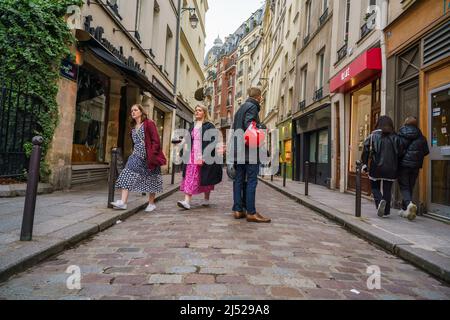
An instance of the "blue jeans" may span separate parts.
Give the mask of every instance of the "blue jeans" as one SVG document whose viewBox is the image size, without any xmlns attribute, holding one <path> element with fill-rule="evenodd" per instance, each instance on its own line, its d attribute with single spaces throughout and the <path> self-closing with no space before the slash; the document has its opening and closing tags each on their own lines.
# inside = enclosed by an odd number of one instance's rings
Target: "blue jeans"
<svg viewBox="0 0 450 320">
<path fill-rule="evenodd" d="M 233 211 L 241 212 L 243 211 L 242 200 L 242 192 L 244 185 L 245 178 L 247 175 L 247 184 L 245 192 L 246 197 L 245 202 L 246 204 L 247 214 L 251 215 L 256 214 L 255 201 L 257 182 L 257 176 L 259 172 L 259 164 L 237 164 L 236 167 L 236 176 L 233 183 L 233 201 L 234 199 Z"/>
</svg>

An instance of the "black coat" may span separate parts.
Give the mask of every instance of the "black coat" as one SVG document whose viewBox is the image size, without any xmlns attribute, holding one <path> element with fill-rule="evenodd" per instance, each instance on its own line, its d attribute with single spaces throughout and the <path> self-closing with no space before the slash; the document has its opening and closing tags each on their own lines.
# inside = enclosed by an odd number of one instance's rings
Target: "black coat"
<svg viewBox="0 0 450 320">
<path fill-rule="evenodd" d="M 246 102 L 242 104 L 236 113 L 234 118 L 233 125 L 233 131 L 241 130 L 244 132 L 246 131 L 253 121 L 255 121 L 258 128 L 262 128 L 263 126 L 261 122 L 259 117 L 259 113 L 261 108 L 259 102 L 252 98 L 248 98 Z M 238 143 L 243 144 L 246 142 L 242 141 L 236 141 L 239 139 L 234 139 L 232 148 L 234 156 L 233 161 L 236 164 L 238 160 Z M 249 154 L 250 154 L 248 146 L 245 146 L 245 163 L 249 163 Z M 259 155 L 257 160 L 259 161 Z M 258 153 L 258 150 L 255 151 Z"/>
<path fill-rule="evenodd" d="M 216 163 L 212 164 L 206 164 L 206 163 L 201 166 L 201 180 L 200 185 L 203 186 L 217 185 L 222 181 L 223 173 L 223 169 L 221 165 Z M 205 140 L 205 133 L 209 130 L 217 130 L 213 124 L 209 122 L 205 122 L 202 126 L 202 155 L 206 149 L 209 145 L 210 147 L 214 146 L 213 150 L 211 154 L 214 158 L 215 154 L 215 150 L 218 142 L 213 136 L 210 140 Z M 193 144 L 193 137 L 192 132 L 194 128 L 193 125 L 189 130 L 191 138 L 191 147 Z M 187 166 L 185 163 L 183 166 L 183 178 L 187 177 L 186 176 L 186 170 Z M 189 154 L 191 150 L 188 150 Z"/>
<path fill-rule="evenodd" d="M 402 144 L 399 137 L 394 133 L 384 133 L 380 130 L 374 130 L 364 143 L 364 148 L 361 160 L 363 164 L 369 166 L 369 177 L 376 179 L 384 179 L 395 180 L 397 177 L 397 173 L 399 165 L 399 159 L 403 154 Z"/>
<path fill-rule="evenodd" d="M 415 126 L 408 125 L 401 128 L 398 134 L 401 140 L 403 149 L 405 150 L 405 154 L 400 160 L 400 167 L 406 168 L 419 169 L 423 167 L 423 162 L 425 157 L 430 153 L 427 141 L 423 135 L 420 129 Z"/>
</svg>

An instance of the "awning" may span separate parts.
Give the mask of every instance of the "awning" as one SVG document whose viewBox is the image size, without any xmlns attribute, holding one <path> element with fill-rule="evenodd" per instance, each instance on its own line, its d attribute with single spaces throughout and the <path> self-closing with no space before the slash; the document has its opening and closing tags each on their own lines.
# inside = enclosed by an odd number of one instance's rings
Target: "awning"
<svg viewBox="0 0 450 320">
<path fill-rule="evenodd" d="M 96 39 L 92 38 L 87 41 L 79 42 L 89 48 L 90 51 L 96 56 L 107 63 L 112 65 L 117 68 L 122 72 L 129 78 L 138 85 L 144 90 L 149 92 L 157 99 L 162 103 L 169 106 L 173 109 L 177 108 L 174 102 L 172 101 L 152 83 L 149 80 L 145 75 L 138 71 L 130 67 L 124 63 L 116 57 L 110 52 L 100 43 Z"/>
<path fill-rule="evenodd" d="M 382 63 L 381 48 L 373 48 L 365 52 L 357 58 L 349 65 L 339 72 L 339 74 L 330 80 L 330 91 L 333 93 L 339 92 L 344 93 L 349 91 L 366 80 L 376 75 L 381 73 L 382 67 Z"/>
</svg>

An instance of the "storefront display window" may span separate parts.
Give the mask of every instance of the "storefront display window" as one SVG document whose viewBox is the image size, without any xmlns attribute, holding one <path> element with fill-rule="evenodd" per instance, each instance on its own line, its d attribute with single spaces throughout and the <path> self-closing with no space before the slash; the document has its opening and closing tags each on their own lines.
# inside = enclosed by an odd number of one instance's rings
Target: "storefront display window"
<svg viewBox="0 0 450 320">
<path fill-rule="evenodd" d="M 76 164 L 103 163 L 105 159 L 105 123 L 109 82 L 109 78 L 95 71 L 82 67 L 79 74 L 77 98 L 76 111 L 76 118 L 74 128 L 72 163 Z"/>
<path fill-rule="evenodd" d="M 153 119 L 157 127 L 160 138 L 161 144 L 163 141 L 164 131 L 165 113 L 156 108 L 154 108 L 153 115 Z"/>
<path fill-rule="evenodd" d="M 372 84 L 370 84 L 352 94 L 351 109 L 351 120 L 350 143 L 350 164 L 349 162 L 350 172 L 356 172 L 356 161 L 360 160 L 363 150 L 364 142 L 371 132 L 372 95 Z"/>
<path fill-rule="evenodd" d="M 327 130 L 323 130 L 319 132 L 318 156 L 318 163 L 321 164 L 327 164 L 329 161 L 329 156 L 328 152 L 329 148 L 329 143 L 328 128 Z"/>
</svg>

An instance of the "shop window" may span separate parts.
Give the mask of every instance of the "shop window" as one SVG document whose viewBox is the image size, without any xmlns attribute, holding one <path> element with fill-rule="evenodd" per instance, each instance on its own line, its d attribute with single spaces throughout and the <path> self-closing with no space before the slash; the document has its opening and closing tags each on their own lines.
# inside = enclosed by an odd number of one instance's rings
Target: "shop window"
<svg viewBox="0 0 450 320">
<path fill-rule="evenodd" d="M 161 144 L 163 143 L 164 129 L 165 116 L 164 112 L 163 112 L 156 108 L 154 108 L 153 115 L 153 119 L 156 125 L 160 139 Z"/>
<path fill-rule="evenodd" d="M 107 100 L 109 84 L 109 78 L 95 71 L 82 67 L 81 66 L 79 76 L 76 109 L 76 116 L 74 128 L 73 144 L 72 163 L 77 164 L 100 163 L 104 162 L 105 158 L 105 122 L 107 106 Z"/>
<path fill-rule="evenodd" d="M 356 172 L 356 161 L 360 159 L 362 154 L 364 142 L 371 132 L 371 123 L 372 101 L 372 84 L 370 84 L 365 87 L 357 91 L 352 95 L 351 118 L 350 147 L 350 172 Z"/>
</svg>

